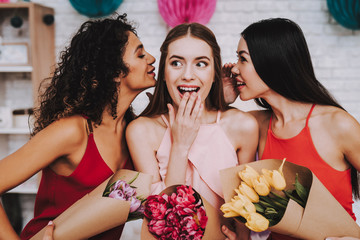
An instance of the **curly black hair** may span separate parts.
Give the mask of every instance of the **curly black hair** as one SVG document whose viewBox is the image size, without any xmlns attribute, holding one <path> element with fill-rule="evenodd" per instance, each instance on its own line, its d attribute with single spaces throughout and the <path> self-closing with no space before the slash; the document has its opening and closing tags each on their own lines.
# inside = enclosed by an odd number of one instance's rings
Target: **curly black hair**
<svg viewBox="0 0 360 240">
<path fill-rule="evenodd" d="M 86 116 L 97 125 L 101 124 L 102 118 L 102 114 L 106 107 L 110 106 L 110 113 L 114 119 L 117 117 L 117 106 L 118 90 L 120 83 L 114 80 L 122 74 L 124 76 L 128 75 L 129 70 L 123 60 L 123 57 L 128 40 L 129 34 L 131 32 L 137 35 L 133 26 L 127 22 L 126 14 L 120 15 L 117 14 L 112 17 L 104 19 L 90 20 L 82 24 L 80 28 L 72 39 L 70 45 L 64 49 L 60 54 L 60 60 L 56 68 L 52 77 L 43 81 L 40 87 L 41 88 L 48 82 L 48 86 L 40 97 L 40 105 L 35 110 L 34 114 L 36 119 L 32 135 L 33 136 L 53 122 L 62 118 L 80 114 Z M 128 121 L 134 116 L 130 107 L 125 115 L 125 119 Z"/>
</svg>

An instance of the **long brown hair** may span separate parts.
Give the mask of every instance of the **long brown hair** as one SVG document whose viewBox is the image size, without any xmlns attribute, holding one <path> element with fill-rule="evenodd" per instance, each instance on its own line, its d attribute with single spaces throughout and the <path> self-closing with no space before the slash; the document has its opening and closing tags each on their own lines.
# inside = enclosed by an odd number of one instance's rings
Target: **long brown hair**
<svg viewBox="0 0 360 240">
<path fill-rule="evenodd" d="M 205 101 L 205 105 L 206 109 L 225 110 L 229 108 L 225 102 L 223 92 L 223 88 L 221 76 L 222 66 L 220 48 L 212 31 L 205 26 L 198 23 L 186 23 L 174 27 L 167 35 L 160 49 L 161 55 L 159 64 L 158 77 L 155 87 L 154 94 L 149 104 L 141 114 L 141 116 L 154 116 L 159 114 L 168 113 L 167 103 L 173 103 L 167 88 L 165 80 L 165 64 L 168 51 L 168 46 L 173 42 L 188 35 L 204 41 L 211 47 L 214 60 L 214 68 L 215 72 L 214 81 L 208 96 Z"/>
</svg>

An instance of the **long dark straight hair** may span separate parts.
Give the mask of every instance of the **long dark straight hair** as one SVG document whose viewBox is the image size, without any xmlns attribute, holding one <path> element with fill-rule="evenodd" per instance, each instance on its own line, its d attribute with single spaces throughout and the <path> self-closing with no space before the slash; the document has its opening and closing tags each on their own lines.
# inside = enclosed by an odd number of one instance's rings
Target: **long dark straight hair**
<svg viewBox="0 0 360 240">
<path fill-rule="evenodd" d="M 225 110 L 229 108 L 225 102 L 223 92 L 223 87 L 221 77 L 222 66 L 221 59 L 220 48 L 212 31 L 205 26 L 198 23 L 186 23 L 174 27 L 167 35 L 160 49 L 161 55 L 159 64 L 158 77 L 155 87 L 154 94 L 149 104 L 139 116 L 153 116 L 166 113 L 168 112 L 167 103 L 171 103 L 173 102 L 170 96 L 166 85 L 165 76 L 165 69 L 166 59 L 168 52 L 168 46 L 173 42 L 188 35 L 204 41 L 211 47 L 214 60 L 214 68 L 215 72 L 214 81 L 208 96 L 205 101 L 205 105 L 206 109 Z"/>
<path fill-rule="evenodd" d="M 259 21 L 248 26 L 241 34 L 247 44 L 252 61 L 256 71 L 260 77 L 272 90 L 289 99 L 296 101 L 307 103 L 315 103 L 321 105 L 329 105 L 344 109 L 321 83 L 316 78 L 307 44 L 303 33 L 300 27 L 291 20 L 282 18 L 274 18 Z M 354 198 L 359 199 L 359 179 L 357 170 L 351 165 L 351 179 Z M 271 107 L 262 97 L 254 100 L 261 107 L 271 110 Z"/>
</svg>

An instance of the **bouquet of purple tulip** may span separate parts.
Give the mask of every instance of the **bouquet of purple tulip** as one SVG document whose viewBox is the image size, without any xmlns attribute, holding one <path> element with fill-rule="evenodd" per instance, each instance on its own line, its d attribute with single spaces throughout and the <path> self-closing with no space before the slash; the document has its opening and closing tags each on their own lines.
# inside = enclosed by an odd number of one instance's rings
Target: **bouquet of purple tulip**
<svg viewBox="0 0 360 240">
<path fill-rule="evenodd" d="M 138 187 L 134 186 L 130 186 L 136 179 L 139 175 L 139 173 L 137 173 L 137 175 L 132 179 L 128 182 L 125 181 L 120 179 L 108 185 L 105 190 L 103 194 L 104 197 L 108 197 L 122 200 L 131 202 L 130 203 L 130 210 L 129 215 L 127 221 L 129 221 L 139 219 L 143 217 L 144 210 L 144 206 L 141 204 L 146 200 L 145 198 L 141 196 L 137 196 L 136 188 Z"/>
<path fill-rule="evenodd" d="M 87 239 L 132 220 L 142 218 L 144 210 L 142 203 L 150 193 L 150 188 L 152 180 L 151 175 L 125 169 L 121 169 L 102 183 L 92 191 L 84 196 L 72 205 L 56 218 L 53 220 L 56 227 L 53 235 L 54 239 Z M 46 228 L 42 228 L 31 240 L 42 240 Z"/>
</svg>

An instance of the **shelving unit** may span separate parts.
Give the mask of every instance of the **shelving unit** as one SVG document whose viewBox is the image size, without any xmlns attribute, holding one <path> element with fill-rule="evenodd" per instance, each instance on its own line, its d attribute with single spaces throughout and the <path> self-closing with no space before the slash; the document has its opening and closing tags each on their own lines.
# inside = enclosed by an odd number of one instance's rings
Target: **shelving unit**
<svg viewBox="0 0 360 240">
<path fill-rule="evenodd" d="M 38 105 L 37 99 L 40 82 L 44 79 L 50 77 L 55 64 L 55 32 L 54 23 L 45 23 L 44 16 L 54 16 L 54 9 L 32 2 L 19 2 L 17 3 L 4 3 L 0 4 L 0 36 L 2 39 L 2 43 L 25 43 L 28 48 L 28 62 L 25 64 L 0 64 L 0 106 L 13 108 L 10 98 L 16 97 L 20 98 L 24 96 L 11 96 L 7 91 L 9 92 L 9 86 L 12 82 L 19 81 L 22 84 L 30 87 L 25 87 L 26 94 L 30 96 L 23 101 L 24 106 L 14 106 L 17 108 L 26 108 Z M 29 128 L 12 126 L 13 127 L 0 128 L 0 159 L 13 152 L 18 145 L 22 145 L 29 137 Z M 24 193 L 28 194 L 37 192 L 37 177 L 35 176 L 26 182 L 10 191 L 14 193 Z M 20 17 L 23 21 L 21 28 L 13 28 L 9 20 L 15 16 Z M 21 99 L 16 102 L 21 104 Z M 19 75 L 22 78 L 18 81 Z"/>
</svg>

